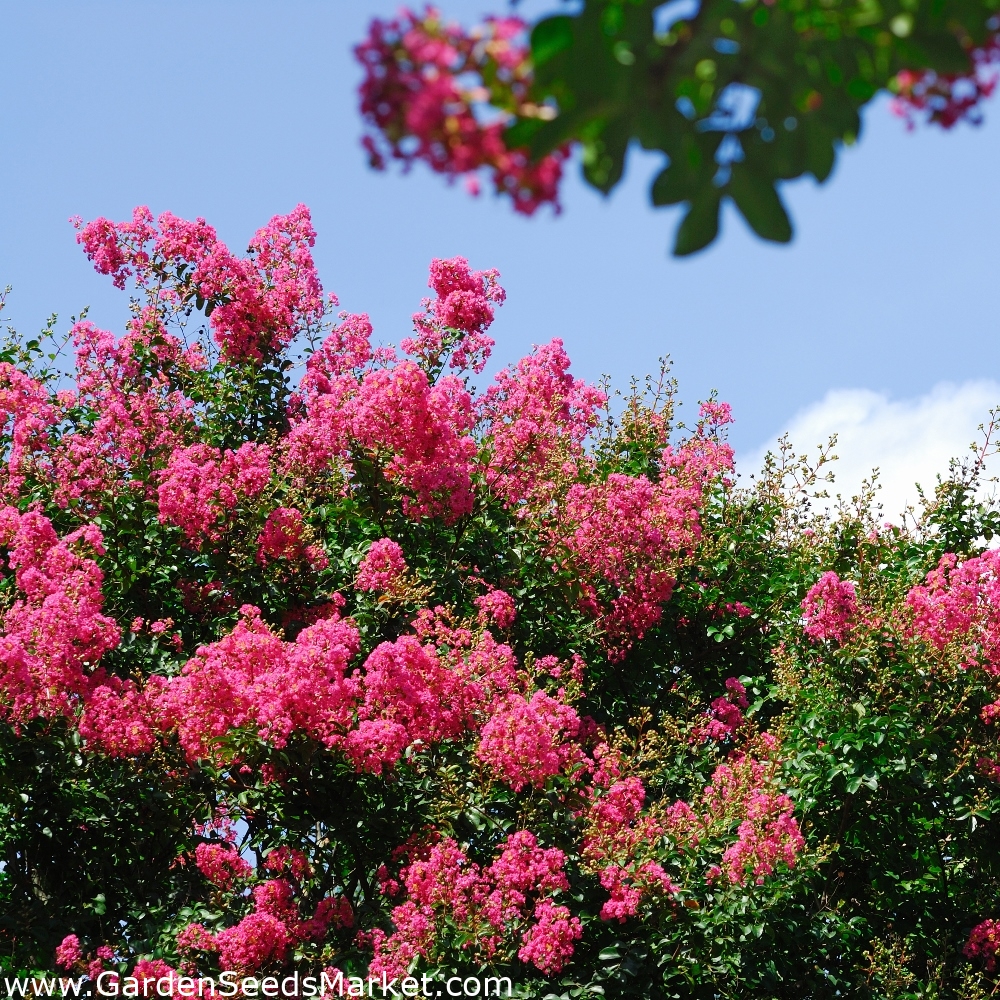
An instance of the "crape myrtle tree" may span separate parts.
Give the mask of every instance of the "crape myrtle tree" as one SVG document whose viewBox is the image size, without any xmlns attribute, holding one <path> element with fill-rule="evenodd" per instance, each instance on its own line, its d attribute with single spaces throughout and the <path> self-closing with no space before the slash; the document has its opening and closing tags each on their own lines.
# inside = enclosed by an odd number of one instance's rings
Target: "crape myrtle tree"
<svg viewBox="0 0 1000 1000">
<path fill-rule="evenodd" d="M 516 211 L 530 215 L 545 203 L 558 207 L 559 183 L 567 157 L 576 149 L 586 182 L 606 194 L 621 180 L 630 143 L 665 155 L 650 192 L 653 205 L 685 205 L 673 252 L 683 256 L 709 245 L 717 236 L 721 203 L 729 198 L 760 238 L 786 243 L 793 228 L 778 192 L 779 182 L 809 174 L 822 183 L 831 174 L 839 148 L 855 143 L 861 129 L 860 109 L 881 92 L 894 93 L 894 109 L 911 124 L 928 121 L 949 129 L 961 120 L 979 122 L 982 102 L 995 88 L 1000 61 L 1000 0 L 634 0 L 580 0 L 530 26 L 513 15 L 493 17 L 469 31 L 447 20 L 436 7 L 402 11 L 394 20 L 375 20 L 356 53 L 365 70 L 360 107 L 368 129 L 364 142 L 374 166 L 421 161 L 450 178 L 463 177 L 474 192 L 486 173 L 497 192 L 510 197 Z"/>
<path fill-rule="evenodd" d="M 208 224 L 137 208 L 131 221 L 79 223 L 78 241 L 99 271 L 136 295 L 121 337 L 81 319 L 69 331 L 75 362 L 64 367 L 50 337 L 6 342 L 0 369 L 5 460 L 0 511 L 0 959 L 6 974 L 148 978 L 147 994 L 184 995 L 187 977 L 298 975 L 302 996 L 326 979 L 358 994 L 361 980 L 428 976 L 432 996 L 450 976 L 507 976 L 520 996 L 681 998 L 982 997 L 993 995 L 1000 934 L 1000 848 L 993 811 L 1000 801 L 1000 552 L 986 546 L 998 528 L 997 509 L 975 498 L 990 439 L 901 525 L 873 519 L 868 495 L 830 515 L 810 512 L 822 473 L 785 451 L 741 486 L 724 439 L 730 408 L 711 398 L 688 428 L 676 420 L 673 382 L 655 379 L 619 400 L 573 376 L 560 340 L 542 345 L 482 386 L 492 318 L 505 297 L 496 271 L 474 271 L 463 258 L 431 262 L 429 296 L 396 347 L 377 345 L 367 316 L 340 313 L 317 279 L 309 214 L 302 205 L 256 232 L 246 257 L 231 253 Z"/>
</svg>

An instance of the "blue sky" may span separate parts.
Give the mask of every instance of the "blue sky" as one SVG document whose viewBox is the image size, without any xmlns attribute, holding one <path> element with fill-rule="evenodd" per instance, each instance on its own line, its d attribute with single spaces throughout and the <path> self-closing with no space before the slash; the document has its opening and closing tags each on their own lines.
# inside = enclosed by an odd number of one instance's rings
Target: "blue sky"
<svg viewBox="0 0 1000 1000">
<path fill-rule="evenodd" d="M 913 407 L 925 416 L 950 397 L 963 414 L 975 415 L 990 397 L 999 374 L 1000 100 L 987 107 L 987 124 L 946 134 L 928 128 L 909 134 L 883 102 L 867 113 L 861 143 L 845 153 L 830 180 L 821 188 L 808 180 L 786 186 L 796 240 L 788 247 L 767 246 L 750 235 L 732 211 L 725 218 L 722 240 L 692 261 L 669 258 L 675 210 L 652 210 L 645 190 L 657 159 L 633 154 L 625 183 L 607 200 L 584 186 L 572 168 L 560 217 L 516 218 L 506 204 L 488 195 L 473 199 L 422 168 L 406 176 L 369 170 L 358 144 L 361 128 L 355 95 L 360 76 L 350 49 L 363 36 L 368 19 L 393 14 L 395 0 L 1 0 L 0 283 L 14 286 L 7 314 L 25 332 L 56 311 L 63 321 L 89 303 L 92 320 L 119 329 L 126 303 L 105 278 L 96 275 L 75 244 L 68 216 L 125 218 L 136 204 L 206 217 L 233 247 L 273 215 L 303 201 L 312 209 L 318 236 L 316 255 L 325 287 L 350 311 L 369 311 L 378 336 L 395 342 L 409 330 L 409 317 L 425 293 L 427 263 L 433 257 L 463 254 L 477 267 L 499 267 L 509 296 L 494 329 L 502 364 L 556 335 L 565 340 L 576 371 L 592 380 L 607 372 L 619 386 L 657 367 L 657 358 L 669 353 L 684 397 L 692 402 L 714 388 L 734 405 L 739 452 L 750 455 L 790 424 L 814 433 L 843 417 L 844 390 L 871 404 L 863 419 L 857 445 L 867 462 L 872 438 L 863 422 L 891 410 L 906 452 L 923 450 Z M 501 3 L 440 0 L 445 12 L 469 23 Z M 969 419 L 958 420 L 955 440 L 964 443 Z"/>
</svg>

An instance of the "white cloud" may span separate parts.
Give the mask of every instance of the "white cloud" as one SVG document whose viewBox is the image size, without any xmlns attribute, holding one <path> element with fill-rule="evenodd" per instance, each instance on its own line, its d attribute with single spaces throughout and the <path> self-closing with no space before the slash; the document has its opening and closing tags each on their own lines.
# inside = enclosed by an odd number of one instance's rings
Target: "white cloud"
<svg viewBox="0 0 1000 1000">
<path fill-rule="evenodd" d="M 885 394 L 863 389 L 832 389 L 823 399 L 796 413 L 786 427 L 796 453 L 815 454 L 816 448 L 836 432 L 838 461 L 830 465 L 836 478 L 828 488 L 831 495 L 853 496 L 874 468 L 878 467 L 881 486 L 878 499 L 887 518 L 895 520 L 908 503 L 917 503 L 915 482 L 932 491 L 938 473 L 947 474 L 949 459 L 969 455 L 969 445 L 981 437 L 977 427 L 988 419 L 989 409 L 1000 404 L 1000 383 L 988 379 L 961 383 L 940 383 L 925 395 L 913 399 L 892 400 Z M 777 437 L 753 452 L 738 456 L 737 466 L 744 475 L 760 470 L 766 450 L 775 450 Z"/>
</svg>

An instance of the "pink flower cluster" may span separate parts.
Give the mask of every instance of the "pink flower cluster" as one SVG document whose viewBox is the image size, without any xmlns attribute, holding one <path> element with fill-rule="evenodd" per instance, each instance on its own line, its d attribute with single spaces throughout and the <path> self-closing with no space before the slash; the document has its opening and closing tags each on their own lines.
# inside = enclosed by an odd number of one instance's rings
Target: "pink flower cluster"
<svg viewBox="0 0 1000 1000">
<path fill-rule="evenodd" d="M 858 611 L 855 585 L 849 581 L 841 581 L 836 573 L 828 571 L 810 588 L 801 604 L 804 624 L 803 631 L 814 640 L 833 640 L 841 644 L 850 632 Z"/>
<path fill-rule="evenodd" d="M 488 631 L 477 638 L 465 629 L 453 629 L 432 612 L 424 610 L 414 623 L 415 635 L 403 635 L 393 643 L 383 642 L 368 656 L 361 681 L 363 697 L 357 709 L 357 726 L 345 739 L 344 750 L 358 768 L 381 773 L 384 766 L 394 766 L 407 746 L 419 751 L 446 739 L 455 739 L 477 729 L 499 701 L 518 684 L 513 653 L 508 645 L 496 643 Z"/>
<path fill-rule="evenodd" d="M 624 763 L 619 754 L 602 744 L 595 749 L 593 756 L 595 767 L 590 802 L 585 813 L 586 824 L 583 842 L 583 857 L 594 863 L 628 866 L 642 847 L 653 843 L 662 835 L 663 829 L 659 821 L 648 812 L 643 812 L 646 792 L 641 779 L 636 776 L 623 776 Z"/>
<path fill-rule="evenodd" d="M 696 525 L 678 499 L 645 478 L 613 473 L 606 481 L 591 487 L 576 483 L 569 489 L 563 514 L 562 540 L 570 551 L 574 566 L 582 569 L 586 586 L 584 601 L 595 616 L 603 616 L 615 648 L 614 655 L 620 659 L 630 636 L 639 638 L 660 619 L 662 604 L 670 598 L 676 578 L 669 563 L 679 552 L 692 546 Z M 609 582 L 619 593 L 612 600 L 610 609 L 602 609 L 594 583 Z"/>
<path fill-rule="evenodd" d="M 177 992 L 180 977 L 178 971 L 173 968 L 162 959 L 154 959 L 142 958 L 135 965 L 131 974 L 143 984 L 142 996 L 151 998 L 156 996 L 163 995 L 159 980 L 164 980 L 167 984 L 168 994 L 173 996 L 182 995 Z M 114 973 L 110 978 L 114 982 L 118 977 Z M 91 978 L 96 978 L 92 969 L 90 973 Z M 97 964 L 95 969 L 99 970 L 101 966 Z"/>
<path fill-rule="evenodd" d="M 472 398 L 459 377 L 446 376 L 433 381 L 416 362 L 405 360 L 386 367 L 357 368 L 374 357 L 367 342 L 371 329 L 366 317 L 347 317 L 309 361 L 301 386 L 291 432 L 283 443 L 286 465 L 298 474 L 321 475 L 337 460 L 350 470 L 352 457 L 377 462 L 386 481 L 403 490 L 402 505 L 410 517 L 439 516 L 452 520 L 473 510 L 472 470 L 477 447 L 471 435 L 473 424 Z"/>
<path fill-rule="evenodd" d="M 615 865 L 606 866 L 600 873 L 601 886 L 610 893 L 608 900 L 603 904 L 599 915 L 602 920 L 623 923 L 629 918 L 637 915 L 643 898 L 655 892 L 667 895 L 677 894 L 680 890 L 670 879 L 661 865 L 652 861 L 646 861 L 636 867 L 633 872 Z"/>
<path fill-rule="evenodd" d="M 48 393 L 42 385 L 7 362 L 0 362 L 0 413 L 3 419 L 0 430 L 11 438 L 4 477 L 0 484 L 0 497 L 15 499 L 24 481 L 24 466 L 28 464 L 32 452 L 49 450 L 49 430 L 59 419 L 56 408 L 52 404 Z"/>
<path fill-rule="evenodd" d="M 569 772 L 584 761 L 582 750 L 574 740 L 580 729 L 580 720 L 574 709 L 542 691 L 536 691 L 529 700 L 519 693 L 513 693 L 492 708 L 489 719 L 483 727 L 475 757 L 485 768 L 517 792 L 527 787 L 543 788 L 548 777 Z"/>
<path fill-rule="evenodd" d="M 235 881 L 248 878 L 253 870 L 249 863 L 241 856 L 231 843 L 203 842 L 196 845 L 195 858 L 197 866 L 204 876 L 214 885 L 223 890 L 231 889 Z"/>
<path fill-rule="evenodd" d="M 368 38 L 354 50 L 366 73 L 360 89 L 362 115 L 372 130 L 363 140 L 374 167 L 383 168 L 387 157 L 402 161 L 407 167 L 418 160 L 450 178 L 465 176 L 470 190 L 478 193 L 477 173 L 487 168 L 497 192 L 511 196 L 515 210 L 531 216 L 543 203 L 557 204 L 558 187 L 567 150 L 559 150 L 533 163 L 527 150 L 508 148 L 503 138 L 512 108 L 525 115 L 545 115 L 548 109 L 537 109 L 527 101 L 531 82 L 527 48 L 516 40 L 525 33 L 526 25 L 517 18 L 492 18 L 468 34 L 455 24 L 445 24 L 436 9 L 428 7 L 422 17 L 404 8 L 396 20 L 371 22 Z M 485 122 L 477 113 L 477 106 L 486 103 L 509 113 Z"/>
<path fill-rule="evenodd" d="M 344 416 L 351 423 L 345 428 L 359 447 L 381 459 L 384 477 L 404 489 L 403 510 L 411 517 L 440 516 L 451 521 L 473 509 L 472 467 L 476 449 L 470 433 L 473 425 L 472 398 L 458 377 L 447 376 L 432 384 L 427 374 L 414 362 L 402 361 L 391 371 L 376 369 L 366 375 Z"/>
<path fill-rule="evenodd" d="M 702 817 L 702 824 L 708 829 L 715 821 L 725 823 L 733 817 L 743 817 L 737 829 L 737 839 L 725 849 L 721 866 L 710 869 L 710 876 L 724 874 L 731 884 L 743 886 L 749 879 L 759 884 L 774 873 L 778 862 L 792 869 L 805 845 L 798 822 L 793 815 L 793 802 L 788 796 L 773 789 L 773 763 L 763 762 L 749 756 L 739 756 L 731 763 L 722 764 L 713 772 L 711 784 L 705 790 L 706 813 Z"/>
<path fill-rule="evenodd" d="M 279 507 L 269 513 L 258 539 L 257 561 L 262 565 L 266 565 L 277 560 L 283 560 L 289 563 L 306 561 L 313 569 L 320 570 L 325 569 L 329 562 L 328 558 L 320 546 L 305 544 L 306 527 L 302 512 L 295 508 Z"/>
<path fill-rule="evenodd" d="M 358 708 L 358 727 L 347 736 L 345 752 L 360 767 L 381 773 L 383 765 L 393 765 L 408 745 L 429 746 L 444 740 L 457 737 L 469 727 L 476 704 L 475 691 L 466 684 L 462 675 L 441 658 L 434 646 L 422 644 L 416 636 L 403 635 L 393 643 L 383 642 L 366 659 L 363 681 L 363 702 Z"/>
<path fill-rule="evenodd" d="M 156 311 L 146 308 L 129 322 L 129 332 L 120 340 L 86 321 L 77 323 L 71 330 L 76 350 L 76 389 L 56 393 L 60 414 L 80 414 L 51 446 L 45 459 L 37 461 L 36 474 L 55 480 L 55 499 L 59 506 L 98 509 L 124 491 L 139 490 L 148 495 L 150 471 L 167 458 L 192 425 L 192 404 L 173 385 L 178 374 L 196 369 L 203 360 L 198 352 L 184 350 L 180 341 L 165 330 Z"/>
<path fill-rule="evenodd" d="M 698 432 L 677 448 L 668 443 L 663 450 L 659 480 L 614 473 L 595 485 L 576 483 L 569 488 L 551 542 L 553 551 L 568 550 L 571 564 L 581 574 L 584 591 L 583 606 L 603 622 L 611 659 L 622 659 L 632 644 L 662 619 L 662 604 L 671 597 L 678 562 L 691 552 L 701 534 L 700 513 L 707 486 L 720 474 L 732 468 L 732 448 L 716 439 L 719 430 L 732 420 L 724 404 L 704 404 Z M 600 589 L 611 588 L 611 599 L 602 601 Z"/>
<path fill-rule="evenodd" d="M 248 605 L 240 609 L 241 618 L 233 632 L 216 642 L 200 648 L 179 676 L 155 690 L 153 710 L 161 727 L 176 729 L 182 747 L 192 759 L 214 756 L 216 742 L 236 728 L 251 727 L 277 747 L 283 747 L 293 732 L 304 732 L 328 746 L 338 745 L 351 725 L 360 683 L 356 677 L 347 675 L 347 667 L 359 650 L 359 635 L 352 622 L 341 619 L 333 607 L 330 616 L 302 630 L 293 642 L 284 642 L 261 620 L 259 609 Z"/>
<path fill-rule="evenodd" d="M 439 516 L 451 521 L 472 511 L 474 502 L 472 480 L 477 448 L 472 432 L 475 422 L 472 397 L 459 377 L 437 375 L 448 357 L 453 368 L 481 370 L 493 341 L 484 333 L 492 321 L 494 307 L 504 300 L 496 271 L 472 271 L 464 258 L 432 261 L 429 282 L 437 298 L 426 303 L 425 313 L 414 315 L 416 337 L 404 339 L 402 347 L 419 359 L 398 361 L 390 352 L 371 350 L 371 327 L 366 316 L 345 316 L 310 360 L 301 384 L 292 430 L 285 443 L 286 464 L 298 473 L 321 474 L 338 460 L 349 472 L 357 462 L 376 461 L 386 482 L 403 490 L 402 507 L 412 517 Z"/>
<path fill-rule="evenodd" d="M 608 891 L 609 897 L 601 907 L 601 920 L 623 922 L 637 914 L 642 900 L 655 895 L 673 895 L 679 891 L 658 862 L 653 859 L 658 841 L 667 830 L 662 822 L 648 811 L 644 811 L 645 791 L 641 780 L 637 776 L 626 777 L 622 775 L 623 762 L 618 754 L 601 744 L 594 752 L 595 767 L 589 805 L 584 812 L 585 828 L 582 854 L 587 863 L 597 869 L 602 886 Z"/>
<path fill-rule="evenodd" d="M 355 586 L 359 590 L 372 592 L 391 593 L 395 592 L 407 572 L 407 566 L 400 546 L 390 539 L 382 538 L 372 543 L 359 565 Z"/>
<path fill-rule="evenodd" d="M 69 970 L 81 960 L 83 955 L 79 938 L 74 933 L 66 936 L 56 949 L 55 956 L 56 965 L 62 969 Z"/>
<path fill-rule="evenodd" d="M 55 966 L 68 971 L 85 963 L 86 959 L 78 935 L 70 934 L 65 937 L 55 950 Z M 93 981 L 103 970 L 103 961 L 112 960 L 115 956 L 114 950 L 105 944 L 96 949 L 95 957 L 86 963 L 87 973 Z"/>
<path fill-rule="evenodd" d="M 1000 760 L 986 757 L 979 757 L 976 762 L 976 768 L 979 773 L 1000 784 Z"/>
<path fill-rule="evenodd" d="M 711 701 L 707 719 L 697 724 L 691 736 L 700 743 L 707 739 L 724 740 L 731 738 L 746 721 L 743 712 L 749 707 L 744 685 L 737 678 L 728 678 L 725 683 L 726 694 Z"/>
<path fill-rule="evenodd" d="M 678 565 L 700 536 L 699 513 L 708 483 L 732 466 L 732 450 L 719 440 L 719 433 L 732 418 L 725 404 L 705 403 L 696 433 L 677 448 L 663 441 L 659 480 L 616 473 L 597 483 L 576 482 L 566 488 L 567 480 L 586 478 L 592 470 L 583 445 L 607 401 L 603 392 L 569 375 L 569 360 L 560 341 L 554 340 L 499 375 L 479 400 L 480 421 L 488 448 L 487 488 L 523 516 L 542 509 L 548 550 L 554 560 L 576 576 L 584 591 L 584 607 L 603 623 L 611 656 L 621 658 L 633 642 L 661 619 L 663 602 L 671 596 Z"/>
<path fill-rule="evenodd" d="M 122 632 L 114 621 L 101 612 L 103 574 L 94 560 L 79 553 L 81 549 L 103 554 L 102 534 L 92 523 L 59 539 L 48 519 L 33 510 L 23 514 L 11 507 L 0 508 L 0 544 L 9 550 L 8 563 L 14 571 L 18 595 L 3 613 L 0 634 L 0 715 L 7 722 L 20 723 L 35 717 L 49 718 L 71 714 L 89 692 L 97 666 L 104 653 L 117 646 Z"/>
<path fill-rule="evenodd" d="M 569 374 L 570 361 L 559 338 L 549 343 L 539 347 L 512 367 L 501 371 L 479 401 L 479 413 L 489 448 L 488 464 L 485 470 L 487 486 L 508 505 L 514 507 L 526 501 L 546 498 L 555 490 L 555 481 L 577 466 L 583 456 L 583 441 L 598 423 L 600 410 L 607 404 L 604 392 Z"/>
<path fill-rule="evenodd" d="M 596 872 L 609 895 L 601 910 L 601 919 L 624 921 L 638 914 L 642 900 L 657 895 L 669 897 L 679 892 L 659 862 L 664 837 L 681 849 L 729 836 L 735 824 L 737 837 L 724 848 L 720 864 L 708 868 L 710 881 L 725 874 L 727 883 L 741 886 L 749 880 L 760 883 L 781 864 L 792 869 L 805 845 L 790 798 L 775 788 L 775 762 L 766 756 L 762 761 L 743 753 L 731 755 L 730 761 L 718 766 L 702 796 L 699 810 L 680 800 L 666 808 L 645 809 L 645 791 L 639 777 L 623 775 L 624 762 L 620 755 L 601 745 L 594 753 L 593 781 L 583 816 L 585 824 L 582 854 L 585 863 Z M 768 734 L 761 735 L 760 744 L 766 755 L 773 755 L 777 742 Z"/>
<path fill-rule="evenodd" d="M 400 877 L 409 898 L 391 911 L 395 931 L 390 936 L 377 929 L 369 935 L 375 954 L 369 970 L 369 975 L 403 976 L 416 955 L 430 957 L 436 941 L 450 924 L 479 949 L 483 960 L 490 961 L 507 939 L 520 937 L 519 957 L 547 974 L 560 971 L 573 954 L 575 941 L 583 935 L 580 921 L 565 907 L 553 903 L 551 896 L 570 887 L 563 871 L 566 856 L 556 848 L 541 849 L 531 831 L 523 830 L 508 837 L 493 865 L 480 869 L 452 839 L 442 839 L 401 869 Z"/>
<path fill-rule="evenodd" d="M 312 876 L 313 870 L 305 854 L 300 850 L 286 846 L 282 846 L 269 852 L 264 861 L 264 867 L 269 871 L 281 875 L 287 872 L 299 883 Z"/>
<path fill-rule="evenodd" d="M 417 358 L 427 370 L 439 370 L 443 365 L 446 355 L 450 353 L 449 366 L 461 370 L 482 371 L 495 343 L 486 333 L 494 318 L 494 306 L 502 304 L 505 298 L 505 290 L 499 284 L 499 272 L 494 269 L 487 271 L 472 271 L 465 258 L 457 257 L 449 260 L 434 260 L 431 265 L 429 285 L 436 293 L 435 301 L 425 300 L 425 312 L 414 314 L 413 319 L 416 337 L 402 339 L 400 346 L 407 353 Z"/>
<path fill-rule="evenodd" d="M 572 916 L 567 907 L 555 904 L 550 899 L 543 899 L 536 903 L 533 916 L 535 921 L 523 934 L 518 956 L 522 961 L 531 963 L 546 975 L 558 973 L 572 957 L 575 949 L 575 942 L 582 937 L 582 926 L 578 918 Z"/>
<path fill-rule="evenodd" d="M 147 695 L 159 690 L 159 678 L 140 690 L 132 679 L 123 680 L 115 675 L 106 675 L 102 668 L 94 674 L 78 727 L 80 734 L 87 743 L 110 756 L 125 757 L 149 753 L 156 743 L 156 729 Z"/>
<path fill-rule="evenodd" d="M 159 520 L 180 527 L 188 541 L 199 550 L 206 542 L 218 542 L 227 519 L 241 501 L 254 499 L 264 491 L 271 478 L 270 447 L 247 442 L 234 451 L 215 449 L 201 443 L 174 450 L 160 477 L 158 492 Z"/>
<path fill-rule="evenodd" d="M 765 877 L 774 873 L 776 864 L 781 861 L 787 868 L 794 868 L 797 857 L 806 845 L 797 821 L 793 816 L 793 803 L 787 795 L 773 795 L 756 789 L 746 802 L 747 818 L 739 826 L 737 840 L 724 852 L 722 866 L 732 884 L 743 884 L 749 877 L 761 884 Z"/>
<path fill-rule="evenodd" d="M 189 222 L 164 211 L 155 223 L 148 207 L 136 208 L 131 221 L 115 223 L 101 217 L 85 225 L 78 222 L 78 241 L 99 272 L 110 275 L 120 289 L 131 276 L 144 288 L 158 290 L 159 297 L 171 297 L 184 303 L 208 304 L 214 337 L 227 358 L 258 360 L 286 345 L 300 328 L 316 324 L 324 312 L 322 290 L 310 251 L 316 239 L 308 209 L 300 204 L 287 216 L 276 216 L 251 239 L 248 258 L 235 257 L 204 219 Z"/>
<path fill-rule="evenodd" d="M 952 643 L 959 643 L 966 665 L 978 664 L 991 673 L 1000 675 L 1000 551 L 989 550 L 979 556 L 960 563 L 953 553 L 944 554 L 937 567 L 928 574 L 924 584 L 914 586 L 907 596 L 907 604 L 912 613 L 913 633 L 939 650 Z"/>
<path fill-rule="evenodd" d="M 1000 951 L 1000 920 L 987 919 L 979 924 L 973 929 L 967 942 L 964 947 L 963 952 L 966 957 L 983 959 L 987 972 L 993 972 L 997 967 L 997 956 Z"/>
<path fill-rule="evenodd" d="M 250 974 L 270 965 L 279 965 L 285 961 L 291 949 L 304 942 L 324 940 L 330 928 L 352 927 L 354 920 L 353 911 L 344 896 L 329 896 L 322 898 L 309 918 L 300 916 L 300 903 L 296 900 L 297 883 L 291 879 L 283 877 L 263 881 L 253 887 L 251 897 L 254 909 L 237 923 L 213 935 L 201 924 L 193 923 L 184 928 L 177 936 L 177 947 L 183 953 L 200 952 L 217 952 L 221 968 Z"/>
<path fill-rule="evenodd" d="M 994 32 L 981 47 L 974 48 L 969 52 L 970 66 L 968 72 L 960 74 L 940 74 L 933 71 L 902 70 L 895 78 L 896 96 L 890 105 L 893 113 L 905 119 L 908 127 L 912 129 L 919 118 L 948 129 L 964 120 L 978 125 L 982 120 L 981 104 L 995 91 L 999 76 L 994 69 L 1000 61 L 1000 32 Z"/>
<path fill-rule="evenodd" d="M 293 948 L 306 942 L 322 942 L 331 928 L 351 928 L 355 916 L 347 899 L 340 895 L 322 897 L 309 916 L 302 917 L 305 882 L 313 876 L 312 868 L 302 851 L 282 846 L 268 854 L 249 894 L 253 909 L 235 924 L 214 934 L 198 923 L 188 924 L 177 936 L 175 944 L 183 957 L 200 952 L 217 953 L 222 969 L 249 973 L 283 963 Z M 232 902 L 241 906 L 248 897 L 241 884 L 254 879 L 255 872 L 238 854 L 230 842 L 199 843 L 195 857 L 199 868 L 219 889 L 232 893 Z M 267 878 L 263 871 L 275 874 L 274 878 Z"/>
<path fill-rule="evenodd" d="M 474 602 L 478 610 L 479 623 L 485 626 L 491 623 L 502 629 L 510 627 L 516 619 L 516 608 L 512 597 L 505 591 L 491 587 L 487 593 L 476 598 Z"/>
<path fill-rule="evenodd" d="M 912 587 L 907 597 L 907 604 L 912 616 L 911 623 L 912 634 L 940 651 L 953 644 L 966 667 L 978 666 L 993 677 L 1000 677 L 1000 551 L 988 550 L 981 555 L 959 563 L 955 554 L 947 553 L 942 557 L 937 567 L 928 574 L 924 584 Z M 986 724 L 992 724 L 1000 714 L 1000 698 L 982 708 L 981 717 Z"/>
</svg>

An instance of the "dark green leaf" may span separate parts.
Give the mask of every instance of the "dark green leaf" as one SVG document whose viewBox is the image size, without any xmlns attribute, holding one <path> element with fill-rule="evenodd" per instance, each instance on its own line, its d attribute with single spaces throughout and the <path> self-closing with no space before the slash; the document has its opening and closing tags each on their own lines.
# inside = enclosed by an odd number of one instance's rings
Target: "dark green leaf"
<svg viewBox="0 0 1000 1000">
<path fill-rule="evenodd" d="M 719 223 L 720 195 L 717 189 L 713 188 L 708 191 L 702 192 L 691 204 L 677 231 L 673 252 L 675 256 L 685 256 L 702 249 L 714 240 L 718 232 Z"/>
<path fill-rule="evenodd" d="M 792 236 L 792 228 L 788 215 L 772 182 L 741 165 L 736 165 L 727 189 L 737 207 L 756 234 L 764 239 L 776 242 L 788 242 Z"/>
</svg>

